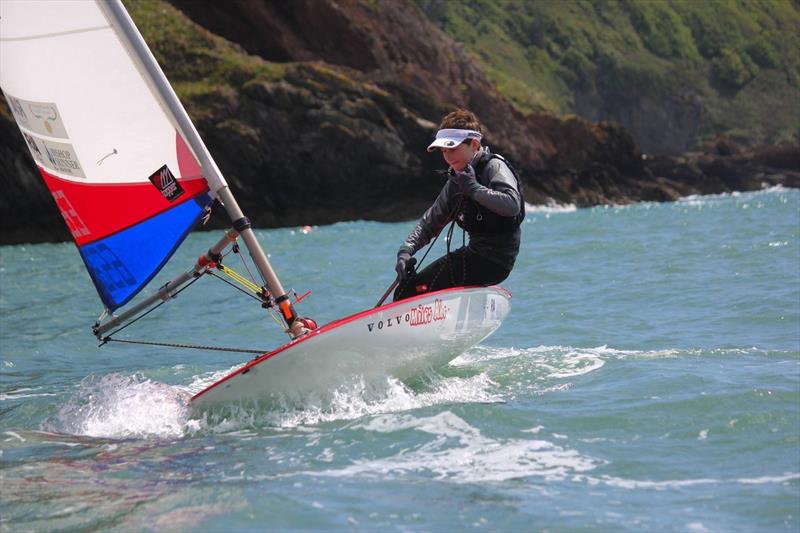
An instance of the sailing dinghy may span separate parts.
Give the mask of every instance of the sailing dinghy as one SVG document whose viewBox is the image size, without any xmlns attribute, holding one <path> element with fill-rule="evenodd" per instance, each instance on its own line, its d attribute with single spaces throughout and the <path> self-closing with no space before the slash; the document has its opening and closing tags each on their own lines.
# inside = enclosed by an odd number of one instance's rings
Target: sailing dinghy
<svg viewBox="0 0 800 533">
<path fill-rule="evenodd" d="M 236 402 L 333 389 L 352 376 L 392 376 L 402 380 L 416 376 L 426 368 L 442 366 L 495 331 L 509 311 L 511 295 L 501 287 L 461 287 L 430 293 L 369 309 L 320 327 L 296 313 L 292 297 L 283 287 L 221 173 L 147 45 L 120 0 L 48 0 L 0 2 L 0 86 L 38 169 L 64 218 L 105 309 L 92 328 L 99 341 L 109 342 L 116 331 L 154 309 L 206 274 L 226 274 L 252 293 L 262 307 L 279 315 L 291 341 L 269 353 L 261 354 L 191 398 L 194 412 Z M 187 235 L 207 215 L 214 200 L 224 207 L 232 226 L 195 264 L 149 296 L 127 306 L 164 266 Z M 235 273 L 221 261 L 242 240 L 258 273 L 258 282 Z"/>
</svg>

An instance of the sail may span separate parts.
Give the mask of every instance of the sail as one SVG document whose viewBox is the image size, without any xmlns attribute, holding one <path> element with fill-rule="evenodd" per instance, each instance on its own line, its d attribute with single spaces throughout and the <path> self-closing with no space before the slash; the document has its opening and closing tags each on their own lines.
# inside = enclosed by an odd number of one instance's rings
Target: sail
<svg viewBox="0 0 800 533">
<path fill-rule="evenodd" d="M 91 278 L 105 306 L 112 311 L 129 301 L 156 275 L 203 214 L 212 197 L 196 157 L 169 108 L 159 98 L 140 63 L 107 13 L 107 6 L 86 0 L 1 0 L 0 5 L 0 87 L 39 170 L 76 243 Z"/>
</svg>

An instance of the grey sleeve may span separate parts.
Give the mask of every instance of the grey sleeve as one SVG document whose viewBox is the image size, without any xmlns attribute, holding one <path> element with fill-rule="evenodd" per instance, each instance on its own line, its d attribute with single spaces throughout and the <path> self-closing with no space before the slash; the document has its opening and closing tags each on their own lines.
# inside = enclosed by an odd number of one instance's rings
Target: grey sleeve
<svg viewBox="0 0 800 533">
<path fill-rule="evenodd" d="M 473 181 L 465 193 L 473 200 L 499 215 L 507 217 L 517 216 L 520 209 L 520 198 L 515 177 L 506 164 L 501 161 L 494 159 L 488 163 L 485 174 L 488 178 L 489 188 Z"/>
<path fill-rule="evenodd" d="M 437 198 L 433 204 L 423 215 L 412 232 L 409 235 L 401 246 L 398 252 L 406 251 L 412 255 L 427 244 L 435 237 L 439 234 L 446 224 L 451 220 L 453 200 L 455 189 L 454 184 L 448 180 L 440 192 Z"/>
</svg>

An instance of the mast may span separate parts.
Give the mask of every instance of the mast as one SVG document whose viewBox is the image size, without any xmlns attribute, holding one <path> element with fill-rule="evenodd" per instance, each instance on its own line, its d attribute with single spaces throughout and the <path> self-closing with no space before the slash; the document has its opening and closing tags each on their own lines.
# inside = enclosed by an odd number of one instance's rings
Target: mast
<svg viewBox="0 0 800 533">
<path fill-rule="evenodd" d="M 250 220 L 245 216 L 229 188 L 227 183 L 177 96 L 149 48 L 120 0 L 96 0 L 98 6 L 110 22 L 142 73 L 144 78 L 157 98 L 176 122 L 176 127 L 189 144 L 199 161 L 202 174 L 214 195 L 219 199 L 233 223 L 233 227 L 241 236 L 256 267 L 265 281 L 267 289 L 272 294 L 293 337 L 303 333 L 295 324 L 298 317 L 288 296 L 252 230 Z"/>
</svg>

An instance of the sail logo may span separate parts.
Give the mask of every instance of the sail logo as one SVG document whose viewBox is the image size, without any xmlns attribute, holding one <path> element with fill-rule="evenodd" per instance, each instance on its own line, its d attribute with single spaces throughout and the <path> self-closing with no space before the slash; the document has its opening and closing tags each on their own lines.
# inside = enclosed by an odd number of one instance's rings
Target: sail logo
<svg viewBox="0 0 800 533">
<path fill-rule="evenodd" d="M 6 98 L 13 115 L 19 126 L 26 129 L 35 134 L 43 135 L 63 139 L 69 139 L 56 102 L 41 102 L 25 100 L 6 93 L 5 94 Z"/>
<path fill-rule="evenodd" d="M 162 167 L 149 177 L 149 179 L 154 186 L 159 189 L 164 198 L 171 202 L 181 196 L 184 192 L 184 190 L 166 165 L 162 166 Z"/>
<path fill-rule="evenodd" d="M 58 113 L 55 104 L 47 103 L 29 103 L 28 105 L 30 110 L 34 116 L 42 121 L 44 127 L 47 131 L 47 133 L 52 135 L 54 132 L 54 128 L 52 124 L 56 123 L 58 120 Z"/>
<path fill-rule="evenodd" d="M 12 105 L 11 106 L 13 113 L 18 120 L 27 121 L 27 116 L 21 103 L 20 100 L 14 97 L 8 97 Z"/>
<path fill-rule="evenodd" d="M 34 137 L 23 131 L 23 135 L 35 160 L 41 162 L 43 159 L 43 155 L 36 142 Z"/>
</svg>

